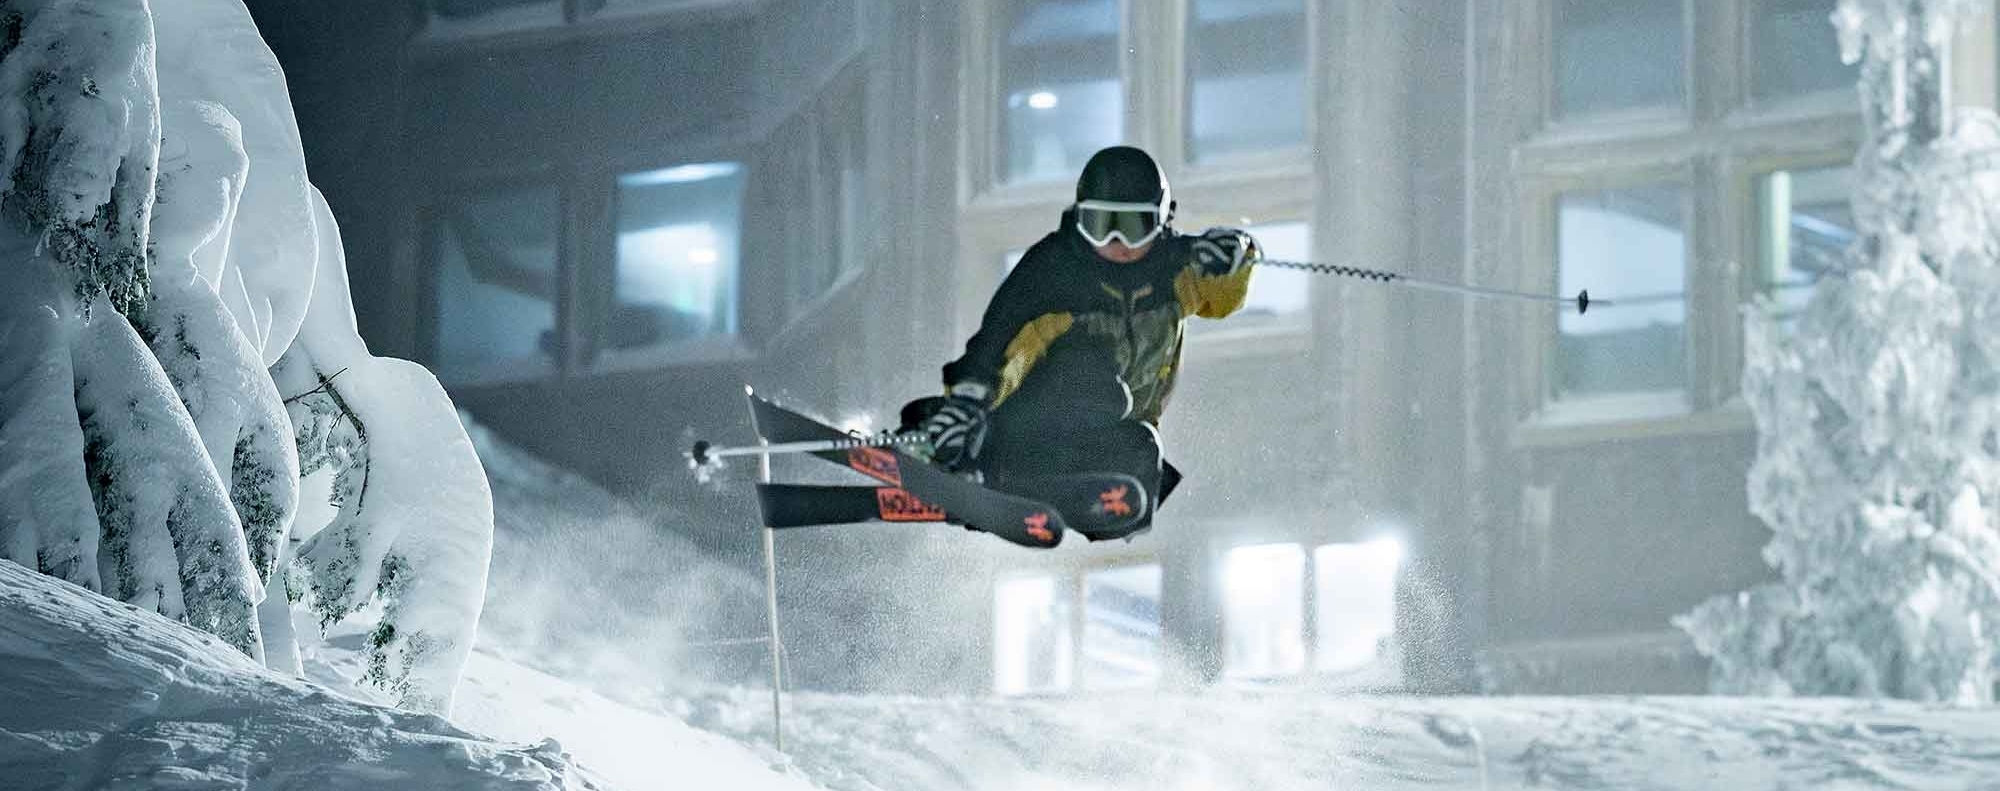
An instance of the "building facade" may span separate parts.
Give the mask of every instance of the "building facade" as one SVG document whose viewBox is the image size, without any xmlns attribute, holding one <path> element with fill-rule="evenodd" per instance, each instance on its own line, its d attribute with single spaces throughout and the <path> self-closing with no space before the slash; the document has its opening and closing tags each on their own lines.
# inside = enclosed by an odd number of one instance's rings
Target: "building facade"
<svg viewBox="0 0 2000 791">
<path fill-rule="evenodd" d="M 368 15 L 252 4 L 289 73 L 314 175 L 343 224 L 361 329 L 377 350 L 430 364 L 464 408 L 511 439 L 661 511 L 663 528 L 689 531 L 728 562 L 757 563 L 758 527 L 745 469 L 720 488 L 694 483 L 680 455 L 692 440 L 749 441 L 743 384 L 857 427 L 884 428 L 904 400 L 931 392 L 1015 256 L 1054 225 L 1088 153 L 1115 142 L 1146 146 L 1173 178 L 1182 228 L 1243 225 L 1274 255 L 1529 290 L 1630 299 L 1584 317 L 1267 269 L 1242 316 L 1190 328 L 1182 385 L 1162 425 L 1169 456 L 1190 478 L 1150 533 L 1134 541 L 1034 553 L 936 527 L 790 531 L 778 538 L 785 641 L 797 684 L 826 689 L 1043 693 L 1133 685 L 1227 683 L 1432 691 L 1699 691 L 1703 665 L 1668 620 L 1705 598 L 1767 578 L 1744 488 L 1756 431 L 1738 396 L 1741 304 L 1763 296 L 1793 305 L 1852 234 L 1843 179 L 1861 132 L 1852 82 L 1827 19 L 1835 0 L 1484 0 L 1399 4 L 1290 0 L 378 0 Z M 1991 104 L 1993 25 L 1983 18 L 1962 33 L 1955 97 Z M 762 630 L 760 601 L 715 614 L 718 635 Z M 706 662 L 744 677 L 764 650 L 718 647 Z M 808 477 L 829 472 L 781 461 L 777 474 Z"/>
</svg>

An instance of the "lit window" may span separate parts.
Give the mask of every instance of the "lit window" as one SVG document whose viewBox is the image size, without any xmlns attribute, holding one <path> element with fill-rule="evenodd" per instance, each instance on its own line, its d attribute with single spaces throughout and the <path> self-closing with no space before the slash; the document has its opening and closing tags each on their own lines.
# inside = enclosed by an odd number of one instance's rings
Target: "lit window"
<svg viewBox="0 0 2000 791">
<path fill-rule="evenodd" d="M 1768 173 L 1758 181 L 1758 212 L 1760 235 L 1760 292 L 1773 298 L 1781 319 L 1788 321 L 1807 303 L 1818 279 L 1839 268 L 1840 259 L 1857 235 L 1849 202 L 1850 167 L 1839 166 Z"/>
<path fill-rule="evenodd" d="M 1124 108 L 1118 46 L 1120 18 L 1117 0 L 1016 0 L 1004 5 L 1000 21 L 1007 32 L 1000 53 L 1001 180 L 1007 183 L 1073 179 L 1091 153 L 1122 141 Z"/>
<path fill-rule="evenodd" d="M 1396 583 L 1403 550 L 1400 544 L 1387 538 L 1365 543 L 1322 545 L 1314 551 L 1316 618 L 1315 669 L 1330 672 L 1353 671 L 1383 662 L 1394 633 Z"/>
<path fill-rule="evenodd" d="M 1188 135 L 1190 158 L 1199 161 L 1230 154 L 1274 149 L 1303 144 L 1306 131 L 1306 25 L 1304 0 L 1194 0 L 1188 33 L 1189 85 Z"/>
<path fill-rule="evenodd" d="M 1156 683 L 1159 677 L 1161 569 L 1157 564 L 1091 572 L 1085 579 L 1085 621 L 1082 641 L 1084 678 L 1087 685 L 1094 688 L 1116 688 L 1146 686 Z"/>
<path fill-rule="evenodd" d="M 1558 116 L 1568 117 L 1635 108 L 1681 106 L 1686 93 L 1685 41 L 1687 20 L 1682 0 L 1555 0 L 1555 110 Z"/>
<path fill-rule="evenodd" d="M 1559 200 L 1557 252 L 1560 294 L 1588 289 L 1595 295 L 1631 297 L 1631 301 L 1615 310 L 1560 314 L 1553 382 L 1556 398 L 1676 390 L 1684 388 L 1686 335 L 1684 186 L 1651 185 L 1631 188 L 1563 193 Z"/>
<path fill-rule="evenodd" d="M 1001 694 L 1017 694 L 1066 690 L 1070 687 L 1072 674 L 1071 609 L 1070 588 L 1051 576 L 1011 580 L 1001 583 L 996 590 L 995 628 L 995 688 Z"/>
<path fill-rule="evenodd" d="M 1841 62 L 1836 32 L 1830 20 L 1839 0 L 1759 0 L 1754 5 L 1751 33 L 1755 62 L 1750 70 L 1753 97 L 1775 98 L 1835 89 L 1852 90 L 1858 78 L 1858 65 L 1848 65 Z"/>
<path fill-rule="evenodd" d="M 554 328 L 559 300 L 558 251 L 560 196 L 554 187 L 537 187 L 493 192 L 453 200 L 440 208 L 434 233 L 436 344 L 437 363 L 441 368 L 463 370 L 498 363 L 553 360 L 557 346 Z"/>
<path fill-rule="evenodd" d="M 1292 544 L 1239 547 L 1227 553 L 1223 571 L 1226 655 L 1224 672 L 1233 677 L 1265 677 L 1298 673 L 1305 668 L 1305 651 L 1303 624 L 1305 552 L 1301 546 Z"/>
<path fill-rule="evenodd" d="M 616 266 L 611 304 L 604 322 L 603 349 L 631 349 L 737 332 L 739 234 L 744 183 L 740 167 L 733 162 L 679 166 L 618 177 Z"/>
</svg>

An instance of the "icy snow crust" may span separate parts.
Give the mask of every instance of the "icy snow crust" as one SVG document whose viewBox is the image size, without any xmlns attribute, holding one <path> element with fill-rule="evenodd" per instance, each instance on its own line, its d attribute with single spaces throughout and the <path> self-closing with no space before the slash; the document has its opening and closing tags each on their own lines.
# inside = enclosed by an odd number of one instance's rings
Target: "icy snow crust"
<svg viewBox="0 0 2000 791">
<path fill-rule="evenodd" d="M 557 743 L 509 745 L 466 732 L 433 715 L 401 712 L 344 698 L 317 685 L 268 670 L 207 634 L 0 560 L 0 786 L 9 789 L 137 789 L 182 788 L 338 789 L 501 789 L 578 791 L 605 787 L 577 768 Z"/>
<path fill-rule="evenodd" d="M 1059 700 L 865 698 L 805 695 L 788 697 L 786 750 L 805 775 L 834 791 L 1278 791 L 1559 788 L 1616 791 L 1803 789 L 1822 791 L 1884 789 L 1953 790 L 2000 787 L 2000 733 L 1988 711 L 1931 709 L 1905 702 L 1671 697 L 1611 698 L 1342 697 L 1311 693 L 1220 691 L 1203 694 L 1110 694 Z M 769 699 L 753 691 L 663 702 L 700 726 L 758 741 L 769 740 Z"/>
</svg>

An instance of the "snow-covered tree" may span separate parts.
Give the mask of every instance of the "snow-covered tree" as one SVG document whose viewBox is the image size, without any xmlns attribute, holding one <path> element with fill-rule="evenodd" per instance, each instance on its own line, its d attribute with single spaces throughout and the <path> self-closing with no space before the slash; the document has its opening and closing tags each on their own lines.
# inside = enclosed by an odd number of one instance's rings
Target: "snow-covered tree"
<svg viewBox="0 0 2000 791">
<path fill-rule="evenodd" d="M 491 541 L 491 495 L 471 445 L 443 389 L 422 366 L 371 355 L 356 332 L 338 229 L 307 173 L 284 76 L 240 0 L 19 0 L 0 5 L 0 258 L 9 286 L 0 290 L 0 557 L 198 626 L 275 668 L 299 670 L 290 606 L 301 601 L 327 626 L 381 599 L 367 680 L 396 692 L 405 707 L 444 712 L 476 631 Z M 301 497 L 324 497 L 339 509 L 326 525 L 298 520 Z"/>
<path fill-rule="evenodd" d="M 1952 23 L 1978 0 L 1842 0 L 1834 17 L 1846 59 L 1862 63 L 1860 89 L 1866 136 L 1855 162 L 1853 212 L 1860 234 L 1838 276 L 1822 280 L 1791 332 L 1762 307 L 1747 315 L 1744 393 L 1759 426 L 1758 453 L 1749 474 L 1750 507 L 1775 533 L 1763 556 L 1780 572 L 1781 581 L 1710 601 L 1677 620 L 1712 661 L 1711 683 L 1721 692 L 1843 694 L 1964 702 L 1991 700 L 2000 634 L 2000 345 L 2000 123 L 1990 111 L 1947 112 L 1944 90 Z"/>
</svg>

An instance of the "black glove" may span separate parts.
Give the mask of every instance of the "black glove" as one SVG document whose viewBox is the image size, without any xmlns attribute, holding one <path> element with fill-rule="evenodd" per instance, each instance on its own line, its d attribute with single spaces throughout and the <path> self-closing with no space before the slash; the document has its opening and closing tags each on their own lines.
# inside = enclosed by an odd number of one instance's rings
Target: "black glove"
<svg viewBox="0 0 2000 791">
<path fill-rule="evenodd" d="M 962 396 L 954 395 L 943 398 L 937 408 L 918 427 L 929 439 L 932 449 L 931 462 L 954 472 L 969 469 L 979 453 L 986 431 L 987 411 L 982 401 Z"/>
<path fill-rule="evenodd" d="M 1262 258 L 1262 253 L 1253 237 L 1239 230 L 1227 228 L 1210 228 L 1194 239 L 1192 246 L 1194 260 L 1202 275 L 1209 276 L 1221 276 L 1233 274 Z"/>
</svg>

